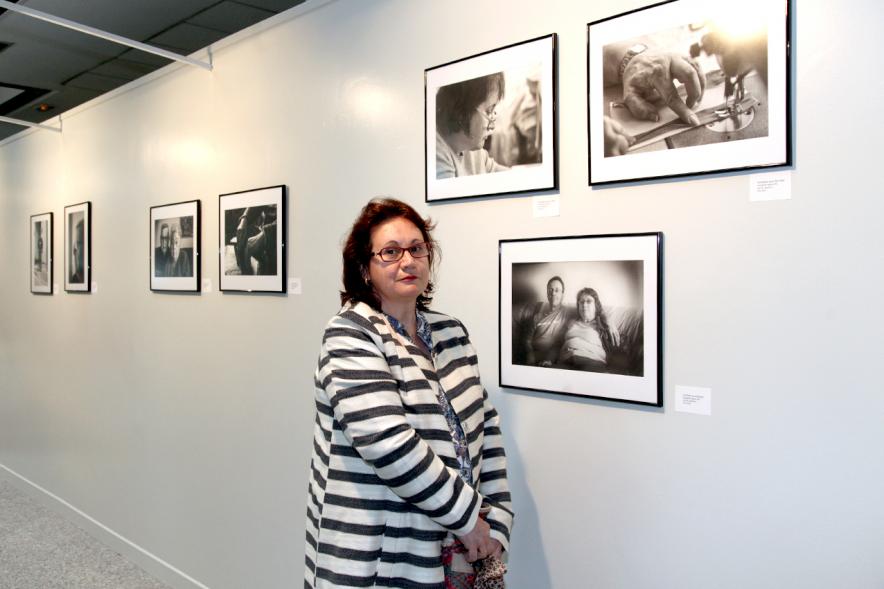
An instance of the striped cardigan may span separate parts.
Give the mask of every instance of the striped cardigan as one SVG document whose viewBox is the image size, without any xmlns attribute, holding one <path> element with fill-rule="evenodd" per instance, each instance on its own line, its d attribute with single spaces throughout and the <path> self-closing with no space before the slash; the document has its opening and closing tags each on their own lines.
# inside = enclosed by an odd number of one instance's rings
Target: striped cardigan
<svg viewBox="0 0 884 589">
<path fill-rule="evenodd" d="M 414 345 L 394 331 L 383 315 L 364 303 L 346 305 L 326 326 L 315 379 L 316 420 L 307 507 L 305 588 L 358 587 L 444 588 L 440 544 L 449 532 L 462 536 L 474 527 L 482 504 L 491 508 L 487 518 L 493 536 L 507 549 L 513 517 L 506 473 L 506 460 L 496 412 L 480 382 L 476 353 L 462 324 L 452 317 L 429 311 L 424 313 L 432 328 L 432 363 Z M 458 415 L 468 442 L 475 486 L 467 485 L 458 474 L 458 464 L 448 425 L 435 396 L 440 385 Z"/>
</svg>

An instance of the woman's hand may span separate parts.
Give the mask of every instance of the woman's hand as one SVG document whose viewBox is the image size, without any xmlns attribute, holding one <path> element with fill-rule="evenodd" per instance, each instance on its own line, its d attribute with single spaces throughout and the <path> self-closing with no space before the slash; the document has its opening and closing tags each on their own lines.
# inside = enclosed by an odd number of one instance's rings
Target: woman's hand
<svg viewBox="0 0 884 589">
<path fill-rule="evenodd" d="M 477 521 L 473 529 L 468 533 L 459 537 L 467 550 L 466 561 L 471 562 L 494 555 L 499 557 L 502 552 L 502 546 L 500 542 L 490 537 L 490 527 L 486 521 L 480 517 Z"/>
</svg>

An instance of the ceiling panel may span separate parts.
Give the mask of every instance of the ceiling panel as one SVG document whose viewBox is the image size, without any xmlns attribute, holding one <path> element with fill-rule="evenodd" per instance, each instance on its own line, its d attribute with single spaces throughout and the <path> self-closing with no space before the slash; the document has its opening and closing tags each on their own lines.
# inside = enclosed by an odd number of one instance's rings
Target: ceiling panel
<svg viewBox="0 0 884 589">
<path fill-rule="evenodd" d="M 236 28 L 238 24 L 253 25 L 271 16 L 275 13 L 262 8 L 257 8 L 231 1 L 224 1 L 190 18 L 187 22 L 200 26 L 224 32 L 229 35 L 241 29 Z"/>
<path fill-rule="evenodd" d="M 8 116 L 39 123 L 168 64 L 170 60 L 9 11 L 0 11 L 0 47 L 9 42 L 12 47 L 0 52 L 0 80 L 14 87 L 18 85 L 38 89 L 19 95 L 6 105 L 0 92 L 0 109 Z M 111 33 L 186 55 L 203 48 L 277 13 L 301 4 L 305 0 L 19 0 L 19 4 Z M 17 126 L 0 123 L 0 140 L 23 130 Z M 46 112 L 38 112 L 35 107 L 43 102 L 55 108 Z"/>
</svg>

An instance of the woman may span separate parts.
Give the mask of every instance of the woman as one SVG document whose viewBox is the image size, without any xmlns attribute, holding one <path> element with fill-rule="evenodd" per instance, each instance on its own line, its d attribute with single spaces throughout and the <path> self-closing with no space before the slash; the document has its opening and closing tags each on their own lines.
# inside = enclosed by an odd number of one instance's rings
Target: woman
<svg viewBox="0 0 884 589">
<path fill-rule="evenodd" d="M 567 311 L 563 304 L 563 298 L 565 287 L 562 277 L 554 276 L 547 282 L 547 303 L 538 302 L 523 336 L 526 350 L 526 361 L 530 365 L 549 367 L 556 361 L 569 320 Z"/>
<path fill-rule="evenodd" d="M 565 334 L 565 340 L 559 355 L 559 363 L 561 367 L 596 372 L 607 372 L 608 352 L 613 349 L 614 339 L 606 315 L 596 291 L 591 288 L 582 288 L 577 295 L 577 304 L 578 318 L 570 325 Z"/>
<path fill-rule="evenodd" d="M 437 255 L 430 233 L 432 226 L 405 203 L 389 198 L 369 201 L 353 225 L 344 247 L 342 309 L 326 326 L 315 378 L 316 421 L 308 500 L 305 586 L 317 588 L 347 586 L 445 587 L 445 583 L 468 582 L 472 571 L 466 563 L 500 554 L 507 548 L 513 518 L 498 416 L 480 382 L 476 354 L 463 325 L 457 319 L 428 310 L 434 288 L 430 278 Z"/>
<path fill-rule="evenodd" d="M 505 83 L 503 72 L 493 74 L 440 87 L 436 95 L 436 157 L 437 179 L 441 179 L 504 171 L 510 169 L 498 163 L 490 156 L 485 148 L 485 142 L 494 130 L 497 114 L 496 109 L 504 94 Z"/>
</svg>

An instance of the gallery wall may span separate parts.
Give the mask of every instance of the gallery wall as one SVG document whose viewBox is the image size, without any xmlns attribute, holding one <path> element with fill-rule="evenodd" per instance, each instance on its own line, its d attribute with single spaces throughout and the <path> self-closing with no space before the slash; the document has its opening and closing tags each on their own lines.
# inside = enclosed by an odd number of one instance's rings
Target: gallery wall
<svg viewBox="0 0 884 589">
<path fill-rule="evenodd" d="M 795 156 L 790 201 L 749 202 L 749 175 L 737 174 L 594 189 L 587 186 L 586 23 L 648 3 L 491 1 L 337 0 L 310 2 L 214 51 L 214 72 L 174 66 L 63 117 L 64 133 L 24 132 L 0 147 L 0 475 L 61 511 L 176 588 L 280 588 L 302 586 L 304 509 L 313 420 L 312 381 L 323 325 L 338 308 L 340 245 L 349 224 L 368 197 L 383 194 L 403 198 L 436 220 L 443 253 L 434 307 L 463 319 L 477 347 L 484 384 L 502 416 L 516 516 L 508 579 L 512 588 L 879 587 L 884 580 L 884 401 L 878 372 L 884 347 L 882 202 L 878 185 L 880 118 L 872 112 L 884 89 L 877 68 L 881 4 L 868 0 L 843 3 L 804 2 L 795 8 Z M 499 388 L 498 383 L 498 239 L 645 231 L 664 232 L 663 409 Z M 424 204 L 423 69 L 553 31 L 559 34 L 559 217 L 534 218 L 531 195 Z M 218 194 L 277 184 L 288 185 L 289 277 L 302 279 L 300 294 L 268 295 L 218 293 Z M 93 294 L 32 295 L 28 286 L 28 217 L 35 213 L 55 212 L 55 283 L 61 283 L 62 207 L 87 200 L 93 203 Z M 193 199 L 203 202 L 202 273 L 213 288 L 196 296 L 149 291 L 149 207 Z M 710 417 L 675 412 L 674 389 L 678 384 L 710 388 L 713 401 Z"/>
</svg>

